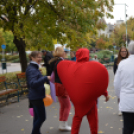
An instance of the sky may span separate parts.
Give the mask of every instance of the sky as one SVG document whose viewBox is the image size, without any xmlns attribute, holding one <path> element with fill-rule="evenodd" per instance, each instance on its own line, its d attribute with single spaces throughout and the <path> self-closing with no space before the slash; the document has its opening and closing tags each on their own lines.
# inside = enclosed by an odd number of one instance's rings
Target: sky
<svg viewBox="0 0 134 134">
<path fill-rule="evenodd" d="M 114 0 L 115 4 L 113 10 L 114 11 L 110 14 L 113 14 L 114 18 L 115 19 L 106 19 L 106 22 L 109 23 L 113 24 L 117 21 L 115 20 L 121 20 L 119 19 L 124 20 L 125 20 L 125 5 L 115 5 L 118 4 L 125 4 L 126 3 L 128 7 L 126 7 L 127 11 L 128 12 L 126 12 L 128 16 L 127 19 L 129 19 L 132 15 L 134 18 L 134 0 Z"/>
</svg>

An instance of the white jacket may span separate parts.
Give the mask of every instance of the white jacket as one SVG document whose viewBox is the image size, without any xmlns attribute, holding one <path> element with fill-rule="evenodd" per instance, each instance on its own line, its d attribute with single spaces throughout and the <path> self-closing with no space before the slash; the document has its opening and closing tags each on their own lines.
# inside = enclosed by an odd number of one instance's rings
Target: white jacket
<svg viewBox="0 0 134 134">
<path fill-rule="evenodd" d="M 114 84 L 115 92 L 117 96 L 118 97 L 120 98 L 119 109 L 120 111 L 125 112 L 134 112 L 134 55 L 130 55 L 129 58 L 125 59 L 121 61 L 118 67 L 118 69 L 115 75 Z"/>
</svg>

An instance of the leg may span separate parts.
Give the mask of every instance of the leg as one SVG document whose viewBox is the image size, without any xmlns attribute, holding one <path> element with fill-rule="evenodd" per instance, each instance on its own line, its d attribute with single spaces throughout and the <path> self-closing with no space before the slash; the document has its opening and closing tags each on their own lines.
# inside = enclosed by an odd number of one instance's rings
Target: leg
<svg viewBox="0 0 134 134">
<path fill-rule="evenodd" d="M 33 127 L 32 134 L 40 134 L 40 129 L 43 123 L 46 119 L 46 116 L 44 104 L 43 103 L 38 106 L 33 106 L 34 110 L 34 113 L 35 115 Z"/>
<path fill-rule="evenodd" d="M 62 101 L 62 97 L 58 97 L 58 98 L 60 105 L 59 117 L 59 121 L 63 121 L 63 116 L 64 106 Z"/>
<path fill-rule="evenodd" d="M 123 134 L 133 134 L 134 130 L 134 113 L 129 113 L 123 112 L 123 117 L 124 123 L 123 130 Z"/>
<path fill-rule="evenodd" d="M 95 104 L 92 109 L 91 109 L 87 115 L 87 117 L 90 127 L 91 134 L 98 134 L 98 118 L 97 107 L 96 102 Z"/>
<path fill-rule="evenodd" d="M 80 117 L 76 115 L 74 115 L 72 126 L 71 134 L 78 134 L 79 132 L 80 127 L 81 123 L 83 117 Z"/>
<path fill-rule="evenodd" d="M 62 101 L 63 107 L 64 108 L 63 111 L 63 115 L 62 119 L 63 121 L 67 121 L 68 119 L 71 107 L 71 105 L 70 101 L 69 96 L 65 96 L 67 97 L 62 97 Z"/>
</svg>

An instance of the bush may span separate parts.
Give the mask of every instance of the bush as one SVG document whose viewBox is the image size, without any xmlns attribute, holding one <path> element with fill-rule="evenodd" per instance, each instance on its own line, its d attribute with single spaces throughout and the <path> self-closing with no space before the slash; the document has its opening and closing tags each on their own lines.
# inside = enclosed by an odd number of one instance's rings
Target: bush
<svg viewBox="0 0 134 134">
<path fill-rule="evenodd" d="M 13 56 L 9 56 L 8 61 L 13 61 L 11 60 L 19 59 L 19 55 L 15 55 Z"/>
<path fill-rule="evenodd" d="M 14 63 L 19 63 L 20 61 L 19 57 L 18 59 L 15 59 L 10 62 Z"/>
<path fill-rule="evenodd" d="M 101 51 L 100 51 L 94 54 L 91 54 L 91 57 L 94 57 L 94 55 L 98 55 L 97 56 L 101 63 L 109 63 L 111 59 L 111 56 L 114 54 L 112 52 L 105 50 Z"/>
</svg>

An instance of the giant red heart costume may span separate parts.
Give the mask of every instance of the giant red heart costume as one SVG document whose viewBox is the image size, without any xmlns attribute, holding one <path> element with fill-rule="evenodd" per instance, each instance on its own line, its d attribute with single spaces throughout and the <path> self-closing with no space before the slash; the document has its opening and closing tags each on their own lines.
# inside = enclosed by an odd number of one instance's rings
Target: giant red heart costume
<svg viewBox="0 0 134 134">
<path fill-rule="evenodd" d="M 94 61 L 90 61 L 89 63 L 89 50 L 87 49 L 79 49 L 76 53 L 77 62 L 69 61 L 65 60 L 60 62 L 57 67 L 58 74 L 64 86 L 67 91 L 70 98 L 74 105 L 75 109 L 75 116 L 74 118 L 77 116 L 77 119 L 75 119 L 73 120 L 72 133 L 73 134 L 77 134 L 79 130 L 79 128 L 81 121 L 80 121 L 84 115 L 90 114 L 90 119 L 91 117 L 91 113 L 95 113 L 96 115 L 97 110 L 96 105 L 96 101 L 98 97 L 106 93 L 107 92 L 108 82 L 108 73 L 106 69 L 103 65 L 98 62 Z M 92 134 L 96 134 L 96 133 L 91 130 L 92 132 Z M 94 112 L 90 112 L 92 111 L 93 108 L 94 110 Z M 91 129 L 91 124 L 89 120 L 90 126 Z M 75 129 L 78 129 L 78 131 L 73 130 Z M 76 122 L 78 121 L 79 123 L 77 124 Z M 98 120 L 97 118 L 96 121 Z M 96 131 L 98 130 L 93 130 Z"/>
</svg>

